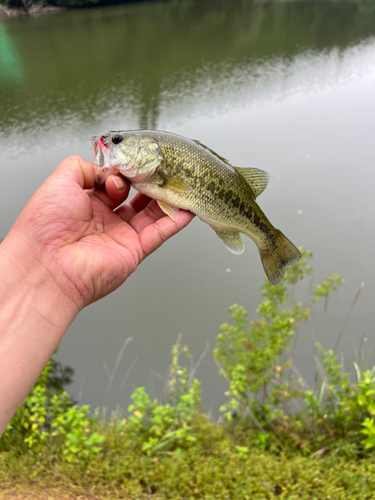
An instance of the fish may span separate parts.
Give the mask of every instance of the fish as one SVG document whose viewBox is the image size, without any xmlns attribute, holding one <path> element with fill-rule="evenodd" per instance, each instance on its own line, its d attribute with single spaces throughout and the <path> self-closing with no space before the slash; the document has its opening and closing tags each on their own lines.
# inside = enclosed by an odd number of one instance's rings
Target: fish
<svg viewBox="0 0 375 500">
<path fill-rule="evenodd" d="M 272 225 L 256 202 L 256 198 L 264 191 L 269 181 L 269 176 L 265 171 L 252 167 L 237 167 L 197 140 L 193 140 L 170 132 L 155 130 L 126 130 L 109 132 L 91 139 L 94 153 L 95 184 L 96 188 L 104 187 L 106 178 L 111 174 L 119 172 L 126 178 L 136 190 L 156 200 L 162 211 L 174 220 L 179 209 L 191 211 L 212 228 L 228 250 L 237 255 L 243 253 L 244 247 L 240 233 L 249 237 L 257 245 L 263 267 L 270 283 L 277 285 L 283 279 L 286 267 L 296 263 L 301 257 L 300 251 L 283 233 Z"/>
</svg>

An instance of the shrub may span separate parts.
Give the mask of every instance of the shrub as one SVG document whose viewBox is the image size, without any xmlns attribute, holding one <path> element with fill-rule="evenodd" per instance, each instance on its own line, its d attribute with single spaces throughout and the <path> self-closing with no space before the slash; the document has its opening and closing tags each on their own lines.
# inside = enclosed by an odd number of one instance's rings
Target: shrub
<svg viewBox="0 0 375 500">
<path fill-rule="evenodd" d="M 289 348 L 298 325 L 309 318 L 311 311 L 311 304 L 294 303 L 293 292 L 295 284 L 303 279 L 305 275 L 311 274 L 312 270 L 308 262 L 313 255 L 301 248 L 302 259 L 297 263 L 287 268 L 284 281 L 276 286 L 272 286 L 267 279 L 261 289 L 263 301 L 257 309 L 258 318 L 248 324 L 246 309 L 234 304 L 229 310 L 235 323 L 231 325 L 226 323 L 221 326 L 221 332 L 218 336 L 214 356 L 221 366 L 220 373 L 229 381 L 229 389 L 226 394 L 230 399 L 221 409 L 229 420 L 238 413 L 242 415 L 249 412 L 259 420 L 263 420 L 262 415 L 269 415 L 272 409 L 279 407 L 280 403 L 299 395 L 298 388 L 294 388 L 292 384 L 283 382 L 283 376 L 292 364 L 290 360 L 282 362 L 281 355 Z M 334 283 L 339 282 L 340 278 L 336 276 Z M 329 288 L 324 293 L 329 294 Z"/>
<path fill-rule="evenodd" d="M 332 350 L 325 351 L 321 345 L 317 344 L 323 375 L 315 391 L 306 390 L 304 394 L 304 400 L 306 404 L 309 417 L 316 434 L 320 436 L 320 440 L 323 444 L 322 436 L 330 436 L 336 446 L 341 447 L 344 439 L 346 444 L 350 443 L 355 445 L 360 451 L 363 444 L 367 449 L 375 447 L 375 429 L 371 416 L 375 416 L 375 367 L 370 370 L 363 371 L 356 362 L 354 363 L 357 378 L 356 382 L 352 383 L 350 373 L 345 372 L 342 365 L 337 362 L 337 358 Z"/>
<path fill-rule="evenodd" d="M 75 405 L 63 386 L 71 381 L 72 369 L 62 367 L 61 364 L 51 358 L 31 391 L 8 425 L 0 442 L 0 450 L 18 449 L 22 454 L 26 447 L 33 451 L 38 452 L 46 448 L 51 451 L 51 455 L 60 456 L 69 463 L 87 461 L 100 451 L 100 444 L 104 438 L 95 433 L 95 428 L 88 406 L 79 407 Z"/>
<path fill-rule="evenodd" d="M 326 446 L 349 452 L 362 453 L 364 449 L 375 448 L 375 367 L 370 370 L 361 370 L 358 364 L 354 363 L 357 380 L 351 383 L 351 376 L 338 361 L 332 349 L 326 352 L 320 344 L 316 344 L 319 362 L 315 376 L 316 386 L 314 390 L 308 389 L 306 382 L 292 373 L 292 359 L 282 360 L 290 347 L 298 326 L 309 318 L 314 303 L 322 298 L 326 300 L 342 281 L 341 277 L 335 274 L 329 276 L 310 293 L 310 302 L 303 303 L 294 301 L 294 286 L 313 270 L 308 262 L 312 257 L 311 253 L 301 249 L 302 259 L 288 268 L 283 282 L 272 288 L 267 279 L 262 288 L 263 301 L 257 309 L 258 318 L 248 323 L 245 308 L 235 305 L 229 309 L 235 325 L 222 324 L 214 355 L 220 367 L 220 374 L 226 378 L 229 384 L 227 394 L 229 401 L 220 409 L 225 413 L 226 419 L 234 425 L 239 424 L 239 418 L 252 429 L 252 442 L 267 449 L 273 441 L 279 446 L 288 444 L 308 449 Z M 291 410 L 290 401 L 295 402 L 295 409 Z M 239 448 L 243 453 L 246 448 Z"/>
</svg>

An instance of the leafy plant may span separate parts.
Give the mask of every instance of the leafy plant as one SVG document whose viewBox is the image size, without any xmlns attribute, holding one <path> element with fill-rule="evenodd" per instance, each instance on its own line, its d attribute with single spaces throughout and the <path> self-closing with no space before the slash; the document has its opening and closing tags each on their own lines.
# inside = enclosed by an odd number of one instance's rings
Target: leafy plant
<svg viewBox="0 0 375 500">
<path fill-rule="evenodd" d="M 53 416 L 51 423 L 51 438 L 64 438 L 60 448 L 64 458 L 68 463 L 79 462 L 89 459 L 96 455 L 101 449 L 101 444 L 105 438 L 92 430 L 92 419 L 89 413 L 89 406 L 78 407 L 75 405 L 64 410 L 64 398 L 54 395 L 51 401 L 51 412 Z"/>
<path fill-rule="evenodd" d="M 283 381 L 284 374 L 291 366 L 291 360 L 282 361 L 281 356 L 289 348 L 298 325 L 309 318 L 311 311 L 310 304 L 294 303 L 293 294 L 295 284 L 303 279 L 305 275 L 311 274 L 312 270 L 308 263 L 312 254 L 301 248 L 302 260 L 287 269 L 284 281 L 275 287 L 266 280 L 261 289 L 263 301 L 257 309 L 258 318 L 248 323 L 246 309 L 234 304 L 229 310 L 235 323 L 234 325 L 225 323 L 221 327 L 221 332 L 218 336 L 214 356 L 221 368 L 220 373 L 229 381 L 229 390 L 225 393 L 230 399 L 221 409 L 229 421 L 234 415 L 249 413 L 256 416 L 257 420 L 262 420 L 283 401 L 294 398 L 299 394 L 298 387 L 294 387 L 292 383 Z"/>
<path fill-rule="evenodd" d="M 49 360 L 31 391 L 13 417 L 10 423 L 5 430 L 0 446 L 12 446 L 21 447 L 25 444 L 30 448 L 45 443 L 48 435 L 49 419 L 49 392 L 47 387 L 51 369 L 52 362 Z"/>
<path fill-rule="evenodd" d="M 4 449 L 17 448 L 21 451 L 26 446 L 33 451 L 38 452 L 46 448 L 54 451 L 54 455 L 59 454 L 69 463 L 87 461 L 100 451 L 102 442 L 104 438 L 93 430 L 93 420 L 90 414 L 88 406 L 79 407 L 74 404 L 71 398 L 63 387 L 71 381 L 72 369 L 67 367 L 63 368 L 61 364 L 52 359 L 47 364 L 33 388 L 6 428 L 0 447 Z"/>
<path fill-rule="evenodd" d="M 195 379 L 191 381 L 187 369 L 179 366 L 179 360 L 181 353 L 189 358 L 188 348 L 177 343 L 172 349 L 172 361 L 168 384 L 168 402 L 164 405 L 159 403 L 156 399 L 152 400 L 143 387 L 136 389 L 131 396 L 133 402 L 128 409 L 131 414 L 129 418 L 129 430 L 131 435 L 136 436 L 141 444 L 142 451 L 148 455 L 174 450 L 178 455 L 184 448 L 188 448 L 196 439 L 193 434 L 192 429 L 200 407 L 200 383 Z"/>
<path fill-rule="evenodd" d="M 315 391 L 305 391 L 305 400 L 310 418 L 319 434 L 324 431 L 336 441 L 341 438 L 354 444 L 364 444 L 367 449 L 375 446 L 374 438 L 375 434 L 375 429 L 372 425 L 372 420 L 371 416 L 375 415 L 375 366 L 370 370 L 361 370 L 358 363 L 354 362 L 357 377 L 357 381 L 352 384 L 350 372 L 344 372 L 344 367 L 338 363 L 337 358 L 331 350 L 325 352 L 321 345 L 317 344 L 323 375 L 320 383 Z M 362 434 L 367 436 L 364 440 L 360 440 Z"/>
<path fill-rule="evenodd" d="M 367 417 L 362 424 L 363 428 L 361 432 L 367 437 L 361 442 L 365 445 L 365 448 L 374 448 L 375 446 L 375 425 L 374 418 L 371 418 Z"/>
</svg>

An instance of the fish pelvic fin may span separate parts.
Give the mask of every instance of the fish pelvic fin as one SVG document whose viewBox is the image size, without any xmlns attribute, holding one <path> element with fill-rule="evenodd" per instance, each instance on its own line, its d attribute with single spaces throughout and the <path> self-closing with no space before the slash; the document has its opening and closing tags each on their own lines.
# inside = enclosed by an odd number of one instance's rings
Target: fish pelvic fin
<svg viewBox="0 0 375 500">
<path fill-rule="evenodd" d="M 260 250 L 260 255 L 265 272 L 270 282 L 274 285 L 280 283 L 284 276 L 285 268 L 297 262 L 301 258 L 301 254 L 297 247 L 287 238 L 283 234 L 282 232 L 276 229 L 276 247 L 271 251 L 267 250 Z"/>
<path fill-rule="evenodd" d="M 157 202 L 162 211 L 167 215 L 175 222 L 177 221 L 177 214 L 179 210 L 179 209 L 163 201 L 159 200 L 157 200 Z"/>
</svg>

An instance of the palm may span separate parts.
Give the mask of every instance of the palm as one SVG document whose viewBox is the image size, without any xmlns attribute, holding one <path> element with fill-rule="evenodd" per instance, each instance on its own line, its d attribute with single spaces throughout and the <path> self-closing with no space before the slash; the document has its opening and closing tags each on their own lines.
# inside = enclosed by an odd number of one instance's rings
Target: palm
<svg viewBox="0 0 375 500">
<path fill-rule="evenodd" d="M 24 221 L 31 231 L 30 237 L 38 243 L 41 261 L 61 287 L 83 306 L 101 298 L 115 289 L 135 270 L 140 262 L 166 240 L 189 222 L 193 215 L 183 211 L 177 224 L 163 214 L 155 201 L 137 193 L 131 201 L 121 206 L 116 212 L 112 211 L 124 201 L 128 190 L 124 189 L 124 195 L 113 200 L 107 193 L 95 190 L 83 191 L 81 186 L 69 175 L 65 178 L 52 175 L 36 194 L 37 202 L 33 198 L 27 214 L 30 221 Z"/>
</svg>

